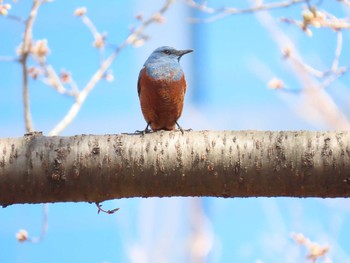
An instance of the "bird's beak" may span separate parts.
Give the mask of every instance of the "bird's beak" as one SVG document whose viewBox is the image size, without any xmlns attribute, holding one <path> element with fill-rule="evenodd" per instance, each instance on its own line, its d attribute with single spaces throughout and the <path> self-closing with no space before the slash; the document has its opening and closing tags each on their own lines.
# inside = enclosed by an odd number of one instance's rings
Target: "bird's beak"
<svg viewBox="0 0 350 263">
<path fill-rule="evenodd" d="M 194 51 L 195 50 L 189 49 L 185 50 L 178 50 L 177 53 L 178 57 L 179 55 L 179 58 L 184 55 Z"/>
</svg>

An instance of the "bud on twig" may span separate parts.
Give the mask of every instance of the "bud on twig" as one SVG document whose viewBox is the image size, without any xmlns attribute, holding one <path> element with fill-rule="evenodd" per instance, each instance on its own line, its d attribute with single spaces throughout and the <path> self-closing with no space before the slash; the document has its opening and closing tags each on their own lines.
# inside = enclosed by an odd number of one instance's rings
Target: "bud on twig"
<svg viewBox="0 0 350 263">
<path fill-rule="evenodd" d="M 85 7 L 81 7 L 77 8 L 74 12 L 74 15 L 77 16 L 82 16 L 86 14 L 87 12 L 87 8 Z"/>
</svg>

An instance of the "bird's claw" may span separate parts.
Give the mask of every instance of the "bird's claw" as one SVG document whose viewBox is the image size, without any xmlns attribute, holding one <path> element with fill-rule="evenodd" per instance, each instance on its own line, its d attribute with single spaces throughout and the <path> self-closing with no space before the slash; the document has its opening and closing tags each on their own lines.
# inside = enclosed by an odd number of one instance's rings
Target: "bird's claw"
<svg viewBox="0 0 350 263">
<path fill-rule="evenodd" d="M 138 134 L 144 135 L 148 133 L 151 133 L 153 131 L 150 129 L 146 129 L 144 130 L 136 130 L 135 133 Z"/>
<path fill-rule="evenodd" d="M 150 129 L 149 128 L 150 123 L 149 122 L 144 130 L 136 130 L 135 133 L 138 134 L 145 135 L 146 133 L 150 133 L 153 131 Z"/>
<path fill-rule="evenodd" d="M 177 121 L 176 120 L 176 124 L 179 130 L 181 131 L 182 135 L 184 135 L 184 131 L 188 131 L 192 129 L 186 130 L 185 130 L 179 125 Z"/>
</svg>

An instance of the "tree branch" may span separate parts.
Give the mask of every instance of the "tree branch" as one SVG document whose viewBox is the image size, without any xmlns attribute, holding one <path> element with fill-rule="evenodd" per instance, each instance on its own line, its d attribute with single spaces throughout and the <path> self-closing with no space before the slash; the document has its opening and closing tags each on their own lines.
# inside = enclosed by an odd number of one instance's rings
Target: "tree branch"
<svg viewBox="0 0 350 263">
<path fill-rule="evenodd" d="M 187 0 L 188 5 L 205 13 L 211 14 L 215 14 L 206 19 L 202 19 L 192 18 L 190 22 L 212 22 L 224 18 L 228 16 L 240 14 L 251 13 L 262 11 L 288 7 L 297 4 L 309 2 L 306 0 L 292 0 L 276 2 L 269 3 L 265 3 L 262 1 L 256 1 L 257 3 L 253 6 L 248 8 L 240 9 L 235 8 L 231 7 L 217 8 L 213 8 L 209 7 L 205 4 L 200 4 L 193 0 Z"/>
<path fill-rule="evenodd" d="M 20 203 L 34 203 L 79 201 L 98 202 L 110 199 L 131 197 L 200 196 L 235 197 L 264 196 L 321 197 L 350 197 L 350 132 L 317 132 L 225 131 L 221 132 L 201 131 L 199 132 L 187 132 L 183 135 L 179 132 L 160 132 L 143 135 L 129 134 L 96 136 L 92 135 L 85 135 L 70 137 L 46 137 L 36 133 L 31 133 L 22 138 L 12 138 L 0 139 L 0 200 L 2 206 Z"/>
<path fill-rule="evenodd" d="M 331 68 L 331 71 L 336 72 L 339 66 L 339 59 L 342 51 L 343 39 L 343 35 L 341 31 L 338 31 L 337 34 L 337 43 L 335 51 L 335 53 L 333 61 Z"/>
<path fill-rule="evenodd" d="M 0 56 L 0 62 L 18 62 L 18 58 L 14 57 L 6 56 Z"/>
<path fill-rule="evenodd" d="M 64 86 L 62 82 L 56 72 L 52 66 L 42 62 L 40 65 L 44 72 L 45 78 L 43 82 L 48 85 L 54 88 L 58 93 L 74 97 L 77 97 L 78 91 L 79 93 L 78 89 L 76 90 L 67 90 Z"/>
<path fill-rule="evenodd" d="M 33 131 L 34 129 L 31 116 L 30 108 L 30 104 L 28 88 L 28 79 L 27 70 L 28 72 L 26 58 L 22 60 L 21 60 L 22 74 L 23 95 L 22 93 L 23 98 L 24 111 L 25 127 L 26 131 L 29 132 Z"/>
<path fill-rule="evenodd" d="M 23 38 L 22 45 L 20 52 L 21 54 L 20 61 L 22 69 L 22 74 L 23 96 L 24 111 L 25 127 L 27 132 L 33 131 L 34 129 L 31 116 L 30 108 L 30 104 L 28 88 L 28 75 L 27 60 L 31 50 L 32 44 L 32 31 L 35 19 L 39 8 L 43 2 L 39 0 L 34 0 L 33 3 L 30 14 L 26 22 L 26 24 Z"/>
<path fill-rule="evenodd" d="M 344 4 L 348 7 L 350 7 L 350 1 L 348 0 L 338 0 L 338 1 L 343 3 Z"/>
<path fill-rule="evenodd" d="M 333 78 L 325 80 L 322 84 L 313 77 L 321 72 L 313 71 L 313 67 L 304 66 L 300 55 L 296 47 L 288 35 L 284 33 L 275 21 L 275 19 L 268 13 L 260 13 L 256 16 L 261 22 L 261 24 L 267 28 L 272 38 L 280 48 L 282 50 L 288 50 L 284 55 L 285 58 L 289 58 L 293 57 L 290 64 L 292 71 L 296 78 L 300 82 L 303 91 L 304 109 L 300 111 L 300 105 L 298 108 L 304 118 L 309 116 L 308 112 L 317 113 L 319 118 L 326 122 L 328 126 L 338 130 L 349 130 L 350 124 L 346 116 L 336 104 L 330 95 L 325 92 L 324 87 L 325 84 L 330 84 L 333 80 Z M 335 79 L 340 77 L 342 71 L 347 72 L 346 68 L 341 69 L 339 67 L 337 73 L 332 73 Z"/>
</svg>

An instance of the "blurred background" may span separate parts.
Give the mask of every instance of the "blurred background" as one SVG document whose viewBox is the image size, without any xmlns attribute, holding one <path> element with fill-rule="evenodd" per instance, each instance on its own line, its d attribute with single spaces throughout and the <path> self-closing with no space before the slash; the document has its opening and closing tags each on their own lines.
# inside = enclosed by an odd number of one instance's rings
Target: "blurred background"
<svg viewBox="0 0 350 263">
<path fill-rule="evenodd" d="M 338 31 L 333 28 L 316 27 L 303 28 L 295 21 L 304 21 L 309 8 L 305 2 L 280 9 L 227 16 L 222 18 L 206 13 L 202 5 L 196 8 L 191 1 L 179 0 L 174 3 L 159 21 L 146 28 L 147 40 L 125 48 L 119 54 L 108 72 L 110 81 L 101 80 L 90 93 L 73 122 L 60 135 L 67 136 L 81 134 L 115 134 L 143 129 L 146 124 L 141 113 L 137 93 L 137 78 L 143 63 L 155 48 L 166 45 L 181 49 L 194 48 L 194 52 L 181 58 L 188 85 L 184 109 L 179 122 L 182 127 L 197 130 L 332 130 L 349 128 L 349 76 L 346 72 L 350 61 L 349 34 L 347 30 Z M 217 198 L 136 198 L 103 202 L 103 209 L 121 208 L 115 215 L 98 214 L 94 204 L 76 203 L 64 203 L 50 204 L 48 210 L 48 232 L 40 243 L 18 242 L 15 237 L 19 229 L 25 229 L 31 238 L 40 236 L 43 219 L 43 205 L 13 205 L 0 210 L 0 226 L 1 262 L 260 262 L 313 262 L 306 256 L 311 252 L 293 240 L 293 233 L 302 233 L 321 246 L 329 246 L 329 252 L 316 262 L 350 262 L 350 205 L 348 199 L 242 198 L 223 199 Z M 46 3 L 40 8 L 33 30 L 33 40 L 47 39 L 49 50 L 46 60 L 58 73 L 68 73 L 81 91 L 105 58 L 128 37 L 131 31 L 163 6 L 166 1 L 94 1 L 57 1 Z M 8 16 L 0 16 L 0 137 L 21 137 L 25 132 L 22 97 L 22 77 L 20 64 L 9 60 L 17 56 L 16 51 L 22 40 L 24 25 L 9 16 L 28 17 L 33 1 L 4 2 L 11 4 Z M 40 75 L 38 79 L 29 78 L 29 93 L 34 129 L 47 135 L 67 113 L 74 101 L 73 97 L 60 94 L 53 88 L 43 83 Z M 349 17 L 350 9 L 346 1 L 308 1 L 319 10 L 327 10 L 327 19 Z M 106 45 L 102 51 L 93 46 L 94 38 L 89 29 L 73 12 L 80 6 L 87 7 L 87 15 L 100 33 L 107 32 Z M 241 9 L 253 6 L 255 1 L 205 1 L 211 8 L 232 7 Z M 281 17 L 292 19 L 286 22 L 281 21 Z M 32 58 L 28 65 L 36 65 Z"/>
</svg>

